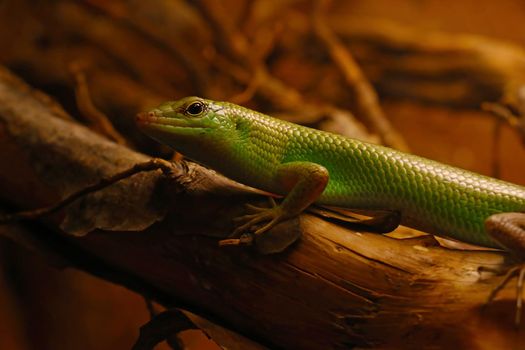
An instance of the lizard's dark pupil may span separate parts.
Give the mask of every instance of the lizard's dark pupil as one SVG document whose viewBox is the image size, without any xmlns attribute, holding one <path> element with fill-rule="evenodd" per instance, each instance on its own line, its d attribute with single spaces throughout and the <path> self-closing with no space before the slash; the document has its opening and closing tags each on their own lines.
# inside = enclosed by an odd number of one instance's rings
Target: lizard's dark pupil
<svg viewBox="0 0 525 350">
<path fill-rule="evenodd" d="M 202 103 L 200 102 L 195 102 L 191 104 L 186 108 L 186 112 L 191 115 L 198 115 L 203 112 L 204 107 Z"/>
</svg>

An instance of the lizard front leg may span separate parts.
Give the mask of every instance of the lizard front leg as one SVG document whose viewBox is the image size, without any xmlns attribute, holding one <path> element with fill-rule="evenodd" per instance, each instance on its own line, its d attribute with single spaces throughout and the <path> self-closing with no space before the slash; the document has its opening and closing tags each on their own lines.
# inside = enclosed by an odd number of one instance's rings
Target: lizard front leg
<svg viewBox="0 0 525 350">
<path fill-rule="evenodd" d="M 235 221 L 244 222 L 234 232 L 234 234 L 240 234 L 250 229 L 256 225 L 263 225 L 255 230 L 254 235 L 260 235 L 269 230 L 280 222 L 298 215 L 316 200 L 324 190 L 329 180 L 329 174 L 327 169 L 321 165 L 315 163 L 298 161 L 281 164 L 278 168 L 272 181 L 281 192 L 286 194 L 281 204 L 277 205 L 273 202 L 272 208 L 263 208 L 252 206 L 248 208 L 255 213 L 240 217 Z"/>
</svg>

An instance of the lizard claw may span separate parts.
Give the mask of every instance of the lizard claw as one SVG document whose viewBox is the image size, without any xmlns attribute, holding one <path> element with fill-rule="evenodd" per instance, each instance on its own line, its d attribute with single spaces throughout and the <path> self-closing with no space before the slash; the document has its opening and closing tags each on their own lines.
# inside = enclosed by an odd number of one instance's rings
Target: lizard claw
<svg viewBox="0 0 525 350">
<path fill-rule="evenodd" d="M 515 325 L 518 326 L 521 322 L 521 312 L 523 301 L 523 284 L 525 277 L 525 264 L 520 264 L 509 269 L 505 275 L 503 279 L 491 292 L 488 297 L 485 306 L 492 302 L 499 292 L 509 283 L 512 278 L 517 277 L 518 279 L 516 289 L 516 302 Z"/>
<path fill-rule="evenodd" d="M 251 245 L 253 242 L 253 235 L 242 235 L 238 238 L 236 238 L 224 239 L 219 241 L 219 246 L 230 246 L 235 245 L 233 246 L 244 245 Z"/>
</svg>

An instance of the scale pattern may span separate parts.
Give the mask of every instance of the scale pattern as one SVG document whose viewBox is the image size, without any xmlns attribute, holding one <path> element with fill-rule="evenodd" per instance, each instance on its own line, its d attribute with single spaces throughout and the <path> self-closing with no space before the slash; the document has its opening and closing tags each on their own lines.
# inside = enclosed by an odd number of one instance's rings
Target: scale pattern
<svg viewBox="0 0 525 350">
<path fill-rule="evenodd" d="M 317 202 L 323 204 L 358 209 L 381 209 L 398 210 L 416 228 L 424 229 L 433 233 L 480 245 L 498 247 L 485 232 L 484 219 L 495 213 L 525 211 L 525 188 L 520 186 L 495 179 L 388 148 L 301 126 L 273 118 L 236 105 L 220 102 L 212 102 L 220 107 L 221 113 L 235 119 L 239 126 L 231 157 L 216 169 L 243 183 L 276 193 L 276 186 L 270 180 L 279 164 L 294 161 L 307 161 L 323 165 L 329 171 L 330 177 L 329 183 Z"/>
</svg>

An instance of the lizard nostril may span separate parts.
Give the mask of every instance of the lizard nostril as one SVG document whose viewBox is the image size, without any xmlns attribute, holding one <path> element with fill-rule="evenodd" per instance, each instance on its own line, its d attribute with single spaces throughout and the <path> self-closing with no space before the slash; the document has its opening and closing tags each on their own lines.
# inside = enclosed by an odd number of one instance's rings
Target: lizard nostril
<svg viewBox="0 0 525 350">
<path fill-rule="evenodd" d="M 152 119 L 156 117 L 155 113 L 153 112 L 140 112 L 142 113 L 138 113 L 136 117 L 136 122 L 140 125 L 145 125 L 152 121 Z"/>
</svg>

